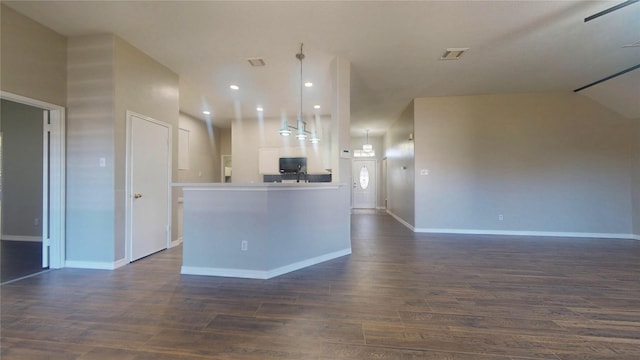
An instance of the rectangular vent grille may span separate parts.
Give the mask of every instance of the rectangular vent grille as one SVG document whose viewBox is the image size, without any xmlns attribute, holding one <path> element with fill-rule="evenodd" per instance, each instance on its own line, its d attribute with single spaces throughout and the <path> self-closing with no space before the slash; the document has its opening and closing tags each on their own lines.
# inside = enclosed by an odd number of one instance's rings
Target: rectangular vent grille
<svg viewBox="0 0 640 360">
<path fill-rule="evenodd" d="M 447 48 L 444 53 L 441 57 L 440 60 L 457 60 L 470 48 Z"/>
<path fill-rule="evenodd" d="M 255 67 L 264 66 L 266 65 L 265 61 L 261 58 L 251 58 L 246 60 L 251 64 L 251 66 Z"/>
</svg>

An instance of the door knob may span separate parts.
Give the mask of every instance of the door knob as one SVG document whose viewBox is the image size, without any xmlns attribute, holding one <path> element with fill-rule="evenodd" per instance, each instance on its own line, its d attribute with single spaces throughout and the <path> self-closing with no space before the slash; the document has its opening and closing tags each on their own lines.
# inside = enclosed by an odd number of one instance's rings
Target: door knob
<svg viewBox="0 0 640 360">
<path fill-rule="evenodd" d="M 135 199 L 141 198 L 142 196 L 143 195 L 139 193 L 135 193 L 134 196 Z"/>
</svg>

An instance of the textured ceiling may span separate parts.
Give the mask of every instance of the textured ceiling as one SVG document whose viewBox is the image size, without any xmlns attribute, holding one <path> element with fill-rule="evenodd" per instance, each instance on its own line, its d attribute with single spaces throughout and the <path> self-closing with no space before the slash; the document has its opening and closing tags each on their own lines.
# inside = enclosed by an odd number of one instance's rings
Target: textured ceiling
<svg viewBox="0 0 640 360">
<path fill-rule="evenodd" d="M 256 105 L 263 105 L 266 117 L 280 117 L 282 113 L 296 114 L 299 102 L 299 66 L 295 56 L 301 42 L 305 43 L 304 78 L 314 82 L 314 87 L 304 91 L 305 112 L 312 112 L 311 105 L 320 104 L 322 113 L 330 113 L 331 86 L 328 65 L 336 55 L 352 61 L 351 96 L 352 134 L 362 134 L 367 127 L 373 136 L 382 133 L 414 97 L 523 92 L 567 92 L 640 63 L 640 47 L 622 47 L 640 40 L 640 2 L 587 23 L 582 19 L 622 1 L 385 1 L 214 2 L 168 1 L 124 2 L 2 1 L 8 6 L 66 36 L 77 36 L 104 33 L 116 34 L 179 74 L 182 111 L 200 118 L 204 109 L 212 110 L 214 124 L 225 127 L 236 117 L 251 118 L 256 116 Z M 604 90 L 609 100 L 600 101 L 627 116 L 640 116 L 628 102 L 638 98 L 640 87 L 637 74 L 629 73 L 622 87 Z M 467 47 L 471 49 L 459 60 L 442 62 L 439 58 L 447 47 Z M 246 58 L 263 57 L 268 65 L 260 68 L 249 67 Z M 227 86 L 236 82 L 242 89 L 233 94 Z M 627 92 L 626 101 L 615 94 L 621 91 Z M 601 100 L 594 88 L 588 95 Z"/>
</svg>

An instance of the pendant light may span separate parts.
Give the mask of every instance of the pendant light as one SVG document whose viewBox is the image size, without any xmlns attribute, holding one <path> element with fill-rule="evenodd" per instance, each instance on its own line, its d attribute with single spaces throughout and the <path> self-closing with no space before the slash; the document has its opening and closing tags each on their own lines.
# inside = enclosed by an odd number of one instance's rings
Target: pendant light
<svg viewBox="0 0 640 360">
<path fill-rule="evenodd" d="M 281 136 L 288 136 L 292 134 L 291 129 L 296 130 L 296 134 L 295 135 L 297 139 L 303 141 L 307 139 L 310 134 L 311 136 L 309 141 L 315 144 L 320 141 L 315 131 L 311 132 L 306 130 L 306 123 L 303 117 L 303 89 L 305 85 L 303 78 L 303 70 L 302 63 L 305 56 L 303 52 L 303 45 L 301 42 L 300 47 L 300 52 L 296 54 L 296 58 L 300 61 L 300 96 L 299 109 L 296 126 L 289 125 L 285 117 L 283 120 L 279 132 Z"/>
</svg>

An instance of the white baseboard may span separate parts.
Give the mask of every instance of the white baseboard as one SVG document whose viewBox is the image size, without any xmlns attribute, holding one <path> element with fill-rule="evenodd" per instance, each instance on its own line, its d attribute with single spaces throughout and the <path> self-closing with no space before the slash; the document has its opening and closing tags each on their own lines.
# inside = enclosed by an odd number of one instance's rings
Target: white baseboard
<svg viewBox="0 0 640 360">
<path fill-rule="evenodd" d="M 125 259 L 121 259 L 114 262 L 99 262 L 85 261 L 81 261 L 65 260 L 65 267 L 70 268 L 92 269 L 105 270 L 113 270 L 128 264 L 128 261 Z"/>
<path fill-rule="evenodd" d="M 4 234 L 0 236 L 2 240 L 16 241 L 29 242 L 42 242 L 42 237 L 40 236 L 34 236 L 14 235 L 6 235 Z"/>
<path fill-rule="evenodd" d="M 129 264 L 129 262 L 126 258 L 122 258 L 122 259 L 116 261 L 113 265 L 114 266 L 113 269 L 116 269 L 124 266 L 128 264 Z"/>
<path fill-rule="evenodd" d="M 269 278 L 279 276 L 284 274 L 290 272 L 304 268 L 324 262 L 340 257 L 348 255 L 352 253 L 350 246 L 349 248 L 323 255 L 284 266 L 274 269 L 268 271 Z"/>
<path fill-rule="evenodd" d="M 171 243 L 169 247 L 170 248 L 172 248 L 179 245 L 183 242 L 183 238 L 181 237 L 175 240 L 171 241 Z"/>
<path fill-rule="evenodd" d="M 384 210 L 387 208 L 383 206 L 379 206 L 375 208 L 378 210 Z"/>
<path fill-rule="evenodd" d="M 556 237 L 589 238 L 623 239 L 636 239 L 640 240 L 640 236 L 636 236 L 631 234 L 611 233 L 594 233 L 572 232 L 558 232 L 536 231 L 522 231 L 500 230 L 488 230 L 466 229 L 429 228 L 417 228 L 413 230 L 417 233 L 429 233 L 452 234 L 485 235 L 527 236 Z"/>
<path fill-rule="evenodd" d="M 182 266 L 181 270 L 181 274 L 190 275 L 202 275 L 211 276 L 232 277 L 258 279 L 268 279 L 288 273 L 297 270 L 340 257 L 351 254 L 351 248 L 341 250 L 323 255 L 270 270 L 258 270 L 238 269 L 218 268 L 200 267 Z"/>
<path fill-rule="evenodd" d="M 631 239 L 638 240 L 640 240 L 640 235 L 633 234 L 631 237 Z"/>
<path fill-rule="evenodd" d="M 386 209 L 386 212 L 403 225 L 410 229 L 410 230 L 415 232 L 415 230 L 414 226 L 413 226 L 398 216 L 388 209 Z"/>
</svg>

